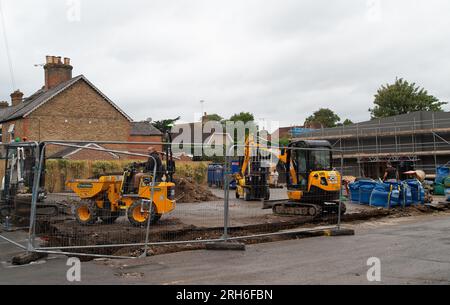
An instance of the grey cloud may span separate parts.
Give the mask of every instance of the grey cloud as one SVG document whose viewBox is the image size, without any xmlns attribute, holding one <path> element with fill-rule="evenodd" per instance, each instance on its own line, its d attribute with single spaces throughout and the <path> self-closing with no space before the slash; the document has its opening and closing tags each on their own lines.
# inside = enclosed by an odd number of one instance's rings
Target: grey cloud
<svg viewBox="0 0 450 305">
<path fill-rule="evenodd" d="M 301 124 L 310 113 L 320 107 L 331 107 L 342 117 L 357 121 L 369 118 L 367 110 L 372 104 L 374 94 L 380 85 L 392 81 L 398 76 L 418 83 L 442 100 L 450 101 L 449 75 L 450 31 L 450 4 L 446 1 L 381 1 L 380 21 L 372 21 L 367 18 L 368 6 L 364 0 L 338 1 L 273 1 L 105 1 L 81 0 L 81 22 L 67 22 L 67 2 L 52 0 L 2 0 L 5 10 L 7 26 L 17 85 L 28 95 L 43 85 L 43 70 L 32 65 L 43 61 L 46 54 L 72 57 L 75 74 L 84 74 L 135 119 L 173 117 L 179 115 L 186 121 L 192 120 L 195 112 L 200 112 L 199 100 L 205 100 L 205 110 L 211 113 L 216 112 L 226 117 L 238 111 L 252 111 L 258 119 L 281 121 L 285 124 Z M 0 99 L 8 99 L 11 88 L 4 48 L 0 47 Z"/>
</svg>

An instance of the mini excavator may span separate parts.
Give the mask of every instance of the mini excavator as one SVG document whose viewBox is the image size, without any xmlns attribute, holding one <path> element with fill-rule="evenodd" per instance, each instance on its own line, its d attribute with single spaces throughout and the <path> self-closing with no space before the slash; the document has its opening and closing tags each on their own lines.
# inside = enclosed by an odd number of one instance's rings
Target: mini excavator
<svg viewBox="0 0 450 305">
<path fill-rule="evenodd" d="M 322 215 L 322 213 L 336 213 L 340 210 L 341 214 L 345 213 L 346 207 L 342 202 L 339 210 L 339 198 L 341 191 L 341 177 L 340 173 L 332 168 L 332 148 L 329 142 L 325 140 L 301 140 L 292 142 L 285 148 L 281 149 L 279 160 L 284 166 L 286 174 L 288 200 L 278 200 L 265 203 L 264 208 L 272 208 L 275 214 L 289 215 L 316 216 Z"/>
<path fill-rule="evenodd" d="M 339 198 L 341 191 L 341 174 L 332 168 L 332 146 L 327 140 L 305 140 L 291 141 L 287 147 L 276 150 L 265 148 L 255 141 L 251 133 L 246 139 L 244 155 L 240 160 L 240 171 L 234 175 L 237 182 L 236 198 L 242 197 L 246 200 L 264 199 L 264 208 L 272 208 L 275 214 L 287 215 L 318 216 L 324 213 L 336 213 L 340 210 L 341 215 L 345 213 L 346 207 L 342 202 L 339 209 Z M 284 167 L 286 174 L 288 200 L 269 200 L 270 195 L 267 180 L 269 164 L 271 159 L 271 155 L 276 155 L 280 164 Z M 264 157 L 263 151 L 268 152 Z"/>
</svg>

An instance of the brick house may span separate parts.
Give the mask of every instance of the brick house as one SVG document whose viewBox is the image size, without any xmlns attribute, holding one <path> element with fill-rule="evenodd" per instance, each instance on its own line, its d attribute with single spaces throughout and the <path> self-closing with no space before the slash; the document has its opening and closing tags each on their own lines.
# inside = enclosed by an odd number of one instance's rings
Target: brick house
<svg viewBox="0 0 450 305">
<path fill-rule="evenodd" d="M 131 122 L 131 128 L 130 133 L 127 141 L 134 142 L 162 142 L 162 138 L 163 136 L 161 132 L 157 129 L 149 122 L 145 121 L 139 122 Z M 161 152 L 164 150 L 161 144 L 136 144 L 129 147 L 129 151 L 134 153 L 138 153 L 145 154 L 147 153 L 150 146 L 154 148 L 156 151 Z"/>
<path fill-rule="evenodd" d="M 6 102 L 0 102 L 0 122 L 1 140 L 4 144 L 18 137 L 36 141 L 60 140 L 87 141 L 132 141 L 138 139 L 161 141 L 161 133 L 154 131 L 151 135 L 147 134 L 138 137 L 134 132 L 135 126 L 141 124 L 140 122 L 133 122 L 131 118 L 103 93 L 97 88 L 83 75 L 72 77 L 72 67 L 68 58 L 61 61 L 61 57 L 47 56 L 44 67 L 45 77 L 44 86 L 28 97 L 23 99 L 24 94 L 18 90 L 11 94 L 11 105 Z M 132 148 L 121 146 L 127 150 L 133 150 Z"/>
</svg>

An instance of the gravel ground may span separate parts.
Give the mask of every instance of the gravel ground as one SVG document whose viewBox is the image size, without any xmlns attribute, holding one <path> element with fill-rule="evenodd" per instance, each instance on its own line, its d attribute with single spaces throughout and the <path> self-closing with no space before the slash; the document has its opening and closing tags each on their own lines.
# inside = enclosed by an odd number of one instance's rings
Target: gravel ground
<svg viewBox="0 0 450 305">
<path fill-rule="evenodd" d="M 174 224 L 187 226 L 204 227 L 219 227 L 223 226 L 224 220 L 224 190 L 210 187 L 211 192 L 219 198 L 219 200 L 190 203 L 179 203 L 173 211 L 163 216 L 160 225 L 165 226 L 171 226 Z M 272 209 L 262 209 L 262 201 L 246 201 L 235 198 L 234 190 L 230 190 L 229 197 L 229 226 L 236 226 L 251 225 L 255 224 L 289 220 L 293 216 L 285 216 L 273 215 Z M 369 211 L 376 210 L 376 208 L 368 206 L 346 202 L 347 210 L 346 214 L 364 213 Z M 271 199 L 278 200 L 287 199 L 286 188 L 281 189 L 271 189 Z M 71 194 L 51 194 L 47 199 L 53 201 L 60 201 L 72 196 Z M 126 224 L 127 222 L 126 217 L 122 217 L 116 222 Z"/>
</svg>

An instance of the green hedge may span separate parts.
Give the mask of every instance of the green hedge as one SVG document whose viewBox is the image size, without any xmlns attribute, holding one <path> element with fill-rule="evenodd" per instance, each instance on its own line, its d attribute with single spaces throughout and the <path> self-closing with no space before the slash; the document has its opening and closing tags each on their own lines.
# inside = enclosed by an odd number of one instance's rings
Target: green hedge
<svg viewBox="0 0 450 305">
<path fill-rule="evenodd" d="M 111 173 L 121 173 L 126 166 L 137 160 L 123 160 L 105 161 L 101 160 L 95 161 L 87 160 L 83 161 L 77 160 L 71 160 L 60 159 L 56 160 L 46 160 L 46 174 L 45 187 L 48 192 L 60 192 L 68 190 L 65 186 L 65 181 L 72 179 L 85 179 Z M 178 161 L 176 164 L 176 177 L 185 177 L 194 179 L 197 183 L 206 184 L 207 170 L 208 162 L 200 162 Z"/>
<path fill-rule="evenodd" d="M 176 174 L 174 174 L 178 177 L 182 177 L 191 178 L 197 182 L 197 183 L 202 184 L 206 183 L 207 175 L 207 171 L 208 163 L 206 162 L 188 162 L 184 163 L 177 163 L 176 168 Z"/>
</svg>

